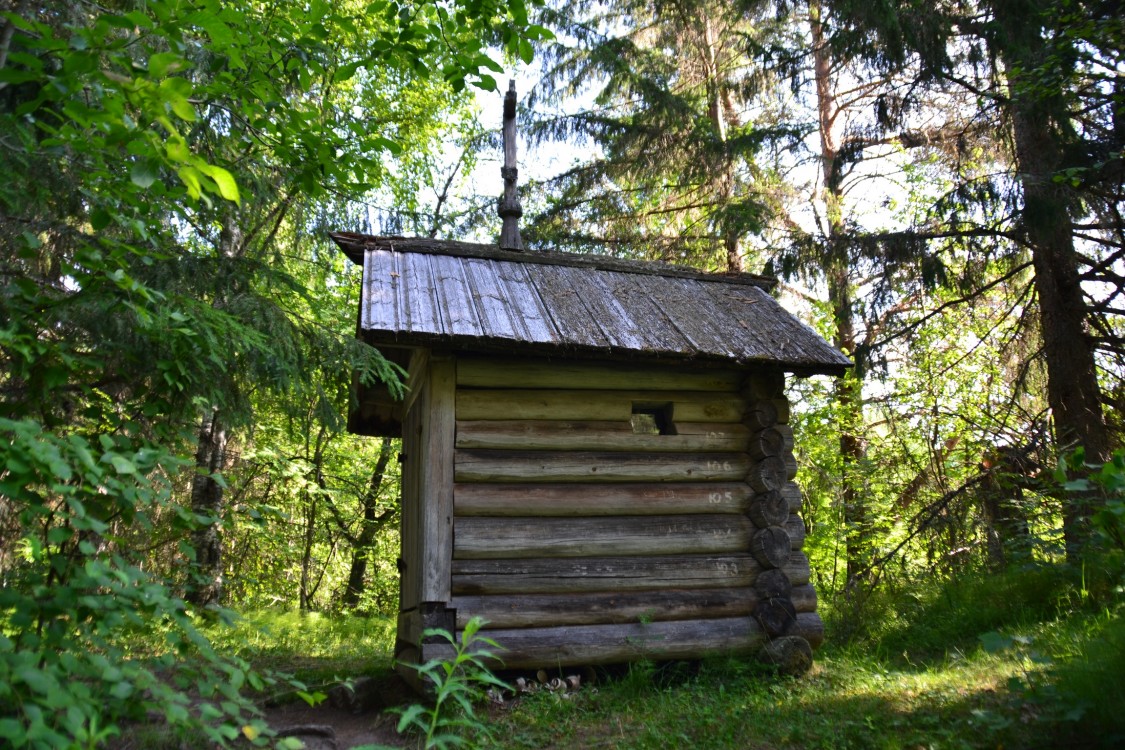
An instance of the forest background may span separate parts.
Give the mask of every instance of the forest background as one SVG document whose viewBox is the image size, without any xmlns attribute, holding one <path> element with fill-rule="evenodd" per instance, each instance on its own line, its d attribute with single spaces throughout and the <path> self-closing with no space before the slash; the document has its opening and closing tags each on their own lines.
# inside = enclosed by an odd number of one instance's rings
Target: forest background
<svg viewBox="0 0 1125 750">
<path fill-rule="evenodd" d="M 1121 636 L 1125 381 L 1125 161 L 1125 25 L 1112 1 L 990 0 L 979 2 L 577 2 L 271 2 L 188 0 L 35 3 L 5 0 L 0 5 L 0 404 L 0 731 L 17 746 L 97 746 L 123 722 L 157 709 L 170 725 L 226 743 L 255 720 L 244 691 L 275 679 L 212 647 L 199 626 L 234 609 L 394 615 L 397 605 L 397 443 L 346 434 L 352 378 L 396 381 L 399 371 L 353 337 L 359 274 L 328 241 L 332 229 L 487 240 L 497 232 L 496 196 L 476 193 L 476 168 L 496 158 L 498 109 L 478 111 L 507 65 L 537 70 L 520 126 L 533 149 L 578 154 L 560 173 L 521 186 L 529 246 L 779 274 L 786 302 L 857 363 L 846 379 L 791 382 L 808 551 L 833 642 L 867 644 L 938 591 L 1059 570 L 1053 613 L 1100 612 L 1089 638 Z M 188 688 L 223 694 L 208 714 L 189 699 Z"/>
</svg>

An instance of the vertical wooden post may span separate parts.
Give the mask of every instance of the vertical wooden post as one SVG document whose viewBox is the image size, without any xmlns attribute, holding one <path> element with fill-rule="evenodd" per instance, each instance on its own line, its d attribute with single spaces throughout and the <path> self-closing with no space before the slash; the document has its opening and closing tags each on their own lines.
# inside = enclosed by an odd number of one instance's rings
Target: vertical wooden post
<svg viewBox="0 0 1125 750">
<path fill-rule="evenodd" d="M 430 360 L 428 429 L 424 433 L 426 464 L 423 470 L 423 503 L 422 518 L 426 551 L 423 563 L 421 600 L 425 602 L 449 604 L 451 597 L 451 567 L 453 540 L 453 500 L 455 413 L 455 358 L 447 354 L 432 354 Z"/>
<path fill-rule="evenodd" d="M 522 251 L 524 249 L 519 230 L 518 221 L 522 214 L 522 209 L 517 192 L 517 181 L 518 175 L 516 145 L 516 95 L 514 80 L 509 82 L 509 89 L 504 99 L 503 130 L 504 164 L 502 168 L 502 174 L 504 181 L 504 193 L 498 204 L 498 213 L 503 222 L 498 246 L 504 250 Z"/>
</svg>

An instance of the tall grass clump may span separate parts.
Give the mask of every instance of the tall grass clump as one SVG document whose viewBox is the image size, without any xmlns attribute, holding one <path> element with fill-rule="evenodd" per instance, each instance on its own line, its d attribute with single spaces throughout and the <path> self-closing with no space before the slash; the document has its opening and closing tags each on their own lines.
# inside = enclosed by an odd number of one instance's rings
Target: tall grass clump
<svg viewBox="0 0 1125 750">
<path fill-rule="evenodd" d="M 1107 618 L 1077 653 L 1062 661 L 1050 671 L 1057 703 L 1064 712 L 1064 719 L 1081 723 L 1084 734 L 1096 739 L 1098 746 L 1109 748 L 1125 747 L 1125 624 L 1118 613 Z"/>
</svg>

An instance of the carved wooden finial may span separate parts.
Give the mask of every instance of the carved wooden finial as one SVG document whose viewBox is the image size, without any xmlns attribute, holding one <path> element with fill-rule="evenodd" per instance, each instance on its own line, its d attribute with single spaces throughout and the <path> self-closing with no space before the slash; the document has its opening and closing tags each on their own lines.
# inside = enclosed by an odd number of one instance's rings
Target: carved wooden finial
<svg viewBox="0 0 1125 750">
<path fill-rule="evenodd" d="M 499 241 L 500 249 L 519 251 L 524 249 L 519 230 L 518 221 L 522 214 L 522 209 L 517 192 L 517 180 L 518 176 L 516 146 L 516 93 L 514 80 L 511 80 L 504 100 L 503 131 L 504 164 L 501 170 L 504 182 L 504 193 L 499 202 L 498 213 L 503 222 Z"/>
</svg>

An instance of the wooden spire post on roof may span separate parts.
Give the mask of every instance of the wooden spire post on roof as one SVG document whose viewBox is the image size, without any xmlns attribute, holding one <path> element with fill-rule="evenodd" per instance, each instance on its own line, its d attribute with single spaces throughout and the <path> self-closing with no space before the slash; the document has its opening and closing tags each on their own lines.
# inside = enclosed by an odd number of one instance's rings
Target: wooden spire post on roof
<svg viewBox="0 0 1125 750">
<path fill-rule="evenodd" d="M 504 101 L 503 128 L 504 165 L 501 170 L 504 182 L 504 193 L 499 202 L 498 213 L 503 222 L 498 246 L 503 250 L 520 251 L 524 249 L 519 230 L 518 221 L 522 214 L 522 209 L 517 192 L 517 181 L 518 175 L 516 145 L 516 98 L 515 83 L 512 79 Z"/>
</svg>

